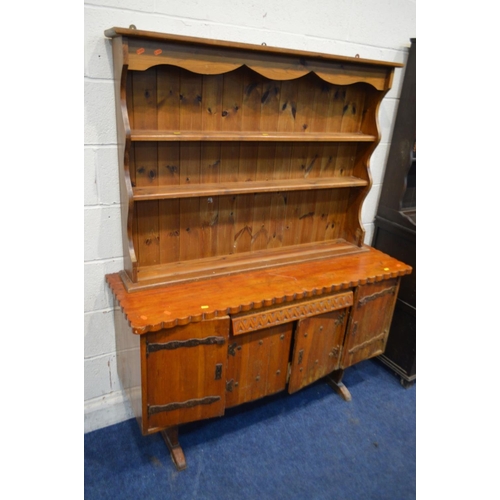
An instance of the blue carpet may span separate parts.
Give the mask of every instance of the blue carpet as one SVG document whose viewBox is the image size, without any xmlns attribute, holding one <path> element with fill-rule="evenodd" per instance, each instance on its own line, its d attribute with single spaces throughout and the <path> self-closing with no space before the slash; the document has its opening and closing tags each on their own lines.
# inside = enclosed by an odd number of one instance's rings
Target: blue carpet
<svg viewBox="0 0 500 500">
<path fill-rule="evenodd" d="M 86 434 L 85 439 L 85 499 L 132 499 L 283 500 L 403 500 L 416 498 L 416 385 L 408 389 L 402 387 L 397 377 L 378 361 L 368 360 L 346 370 L 344 380 L 353 398 L 351 402 L 345 402 L 322 380 L 291 396 L 286 392 L 229 410 L 224 417 L 182 426 L 179 439 L 189 465 L 185 471 L 177 472 L 160 434 L 143 437 L 134 419 Z"/>
</svg>

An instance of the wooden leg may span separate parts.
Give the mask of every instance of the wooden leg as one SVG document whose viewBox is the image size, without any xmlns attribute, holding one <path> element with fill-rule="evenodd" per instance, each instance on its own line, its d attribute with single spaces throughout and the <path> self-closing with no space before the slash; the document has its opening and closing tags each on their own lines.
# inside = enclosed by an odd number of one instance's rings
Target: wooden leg
<svg viewBox="0 0 500 500">
<path fill-rule="evenodd" d="M 185 457 L 182 449 L 179 443 L 178 438 L 178 426 L 170 427 L 160 432 L 170 452 L 173 461 L 178 471 L 185 469 L 187 466 Z"/>
<path fill-rule="evenodd" d="M 352 400 L 352 396 L 346 386 L 341 381 L 343 377 L 344 372 L 343 368 L 332 373 L 326 377 L 328 383 L 344 400 L 348 402 Z"/>
</svg>

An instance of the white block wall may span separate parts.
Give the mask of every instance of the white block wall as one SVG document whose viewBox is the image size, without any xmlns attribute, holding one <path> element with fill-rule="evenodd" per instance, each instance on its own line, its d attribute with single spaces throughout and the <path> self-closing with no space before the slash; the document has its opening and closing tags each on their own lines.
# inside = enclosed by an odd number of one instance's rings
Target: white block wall
<svg viewBox="0 0 500 500">
<path fill-rule="evenodd" d="M 95 0 L 84 4 L 84 167 L 85 171 L 84 200 L 84 359 L 85 433 L 133 417 L 122 393 L 117 375 L 112 296 L 105 283 L 105 274 L 119 271 L 123 265 L 121 234 L 112 65 L 110 41 L 104 37 L 104 30 L 113 27 L 128 27 L 133 23 L 138 29 L 225 40 L 311 51 L 406 63 L 411 38 L 416 36 L 415 1 L 408 0 L 164 0 Z M 386 96 L 380 110 L 379 121 L 383 138 L 372 159 L 371 166 L 374 184 L 363 208 L 362 217 L 367 233 L 366 243 L 371 243 L 373 226 L 404 70 L 396 70 L 393 88 Z"/>
</svg>

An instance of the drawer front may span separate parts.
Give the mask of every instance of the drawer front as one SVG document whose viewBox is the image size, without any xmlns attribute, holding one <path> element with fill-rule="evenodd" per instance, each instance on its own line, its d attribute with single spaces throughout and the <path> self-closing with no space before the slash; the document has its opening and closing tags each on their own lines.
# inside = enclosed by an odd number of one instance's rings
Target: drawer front
<svg viewBox="0 0 500 500">
<path fill-rule="evenodd" d="M 229 338 L 227 378 L 226 407 L 234 406 L 282 391 L 286 388 L 288 363 L 291 343 L 293 322 Z"/>
<path fill-rule="evenodd" d="M 225 406 L 225 383 L 226 375 L 227 343 L 229 331 L 229 317 L 192 324 L 148 334 L 144 343 L 143 352 L 146 392 L 145 397 L 146 405 L 143 411 L 147 420 L 147 427 L 150 432 L 155 429 L 223 415 Z"/>
<path fill-rule="evenodd" d="M 382 354 L 385 349 L 399 288 L 400 278 L 359 286 L 355 292 L 354 301 L 345 340 L 341 364 L 341 368 L 346 368 L 366 359 Z"/>
<path fill-rule="evenodd" d="M 323 296 L 313 299 L 307 299 L 290 303 L 232 316 L 232 329 L 233 335 L 239 335 L 267 328 L 274 326 L 299 320 L 351 306 L 353 302 L 353 293 L 350 291 L 328 296 Z"/>
<path fill-rule="evenodd" d="M 348 308 L 343 309 L 299 321 L 296 329 L 288 392 L 292 393 L 312 383 L 339 368 L 345 331 L 347 322 Z"/>
</svg>

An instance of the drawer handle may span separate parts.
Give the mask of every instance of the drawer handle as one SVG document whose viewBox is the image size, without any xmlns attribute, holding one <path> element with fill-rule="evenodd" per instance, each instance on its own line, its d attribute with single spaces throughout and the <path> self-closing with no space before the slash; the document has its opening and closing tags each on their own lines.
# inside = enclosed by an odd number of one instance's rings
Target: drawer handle
<svg viewBox="0 0 500 500">
<path fill-rule="evenodd" d="M 163 405 L 148 405 L 148 415 L 151 416 L 158 413 L 190 408 L 201 405 L 207 405 L 215 403 L 221 400 L 221 396 L 206 396 L 208 397 L 197 399 L 192 399 L 187 401 L 181 402 L 175 402 Z"/>
<path fill-rule="evenodd" d="M 163 350 L 171 350 L 183 347 L 195 347 L 201 345 L 221 345 L 225 344 L 225 337 L 216 337 L 214 336 L 201 339 L 190 339 L 183 341 L 172 341 L 164 343 L 148 343 L 146 349 L 147 354 L 158 351 Z"/>
</svg>

